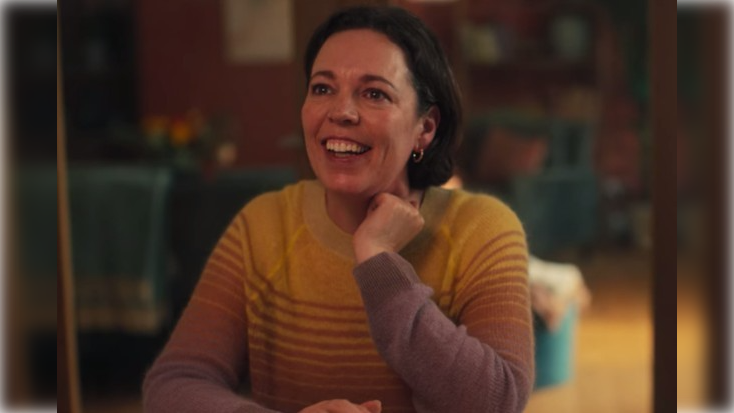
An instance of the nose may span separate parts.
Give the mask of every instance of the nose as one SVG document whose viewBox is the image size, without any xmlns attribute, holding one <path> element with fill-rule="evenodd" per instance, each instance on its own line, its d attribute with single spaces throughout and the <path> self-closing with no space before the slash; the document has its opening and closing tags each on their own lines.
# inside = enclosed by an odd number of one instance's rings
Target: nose
<svg viewBox="0 0 734 413">
<path fill-rule="evenodd" d="M 343 96 L 339 97 L 335 97 L 332 103 L 333 103 L 329 111 L 328 117 L 330 121 L 340 124 L 357 124 L 359 121 L 359 113 L 355 104 L 352 98 L 348 96 Z"/>
</svg>

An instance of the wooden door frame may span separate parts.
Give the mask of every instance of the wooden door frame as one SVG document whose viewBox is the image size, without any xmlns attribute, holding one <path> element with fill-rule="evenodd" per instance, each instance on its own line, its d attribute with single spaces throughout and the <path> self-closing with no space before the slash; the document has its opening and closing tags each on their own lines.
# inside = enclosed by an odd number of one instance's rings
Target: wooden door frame
<svg viewBox="0 0 734 413">
<path fill-rule="evenodd" d="M 58 220 L 57 245 L 57 324 L 57 408 L 59 412 L 81 413 L 80 390 L 78 368 L 76 334 L 76 326 L 74 310 L 74 304 L 73 277 L 71 259 L 70 226 L 69 220 L 66 157 L 66 148 L 61 67 L 61 53 L 59 35 L 59 19 L 57 13 L 57 191 L 57 216 Z"/>
<path fill-rule="evenodd" d="M 651 104 L 653 173 L 652 174 L 653 236 L 654 241 L 652 267 L 653 289 L 652 305 L 654 329 L 653 374 L 653 412 L 672 412 L 677 406 L 677 384 L 676 377 L 677 355 L 675 342 L 670 340 L 677 328 L 676 308 L 677 274 L 676 260 L 670 258 L 676 256 L 677 240 L 676 180 L 670 178 L 676 176 L 676 145 L 677 127 L 675 121 L 677 114 L 677 36 L 671 36 L 676 30 L 676 5 L 666 0 L 649 0 L 650 56 Z"/>
<path fill-rule="evenodd" d="M 726 6 L 701 6 L 702 73 L 703 81 L 704 114 L 707 168 L 701 173 L 707 183 L 705 191 L 706 231 L 708 242 L 705 259 L 706 267 L 702 269 L 705 280 L 706 316 L 709 325 L 706 369 L 709 375 L 706 388 L 706 400 L 711 406 L 720 407 L 728 406 L 731 398 L 729 394 L 729 332 L 730 324 L 728 302 L 729 283 L 728 278 L 727 257 L 730 252 L 727 243 L 728 215 L 728 179 L 727 174 L 728 136 L 727 131 L 729 79 L 728 30 L 732 16 Z"/>
</svg>

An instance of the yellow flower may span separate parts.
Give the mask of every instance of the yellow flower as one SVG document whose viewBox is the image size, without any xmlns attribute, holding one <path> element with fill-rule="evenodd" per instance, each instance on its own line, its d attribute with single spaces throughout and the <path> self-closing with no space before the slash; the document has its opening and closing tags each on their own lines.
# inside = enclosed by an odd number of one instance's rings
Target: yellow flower
<svg viewBox="0 0 734 413">
<path fill-rule="evenodd" d="M 189 124 L 184 121 L 179 119 L 174 121 L 171 125 L 170 133 L 170 137 L 172 145 L 176 147 L 181 147 L 186 145 L 192 140 L 193 134 L 192 130 Z"/>
</svg>

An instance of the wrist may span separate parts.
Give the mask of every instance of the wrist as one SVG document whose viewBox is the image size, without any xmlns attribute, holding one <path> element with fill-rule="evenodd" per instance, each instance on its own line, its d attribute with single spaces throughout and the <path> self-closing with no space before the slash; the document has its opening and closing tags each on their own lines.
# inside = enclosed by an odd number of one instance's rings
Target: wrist
<svg viewBox="0 0 734 413">
<path fill-rule="evenodd" d="M 356 264 L 358 265 L 379 254 L 383 252 L 389 251 L 385 248 L 377 246 L 370 246 L 356 247 L 354 251 Z"/>
</svg>

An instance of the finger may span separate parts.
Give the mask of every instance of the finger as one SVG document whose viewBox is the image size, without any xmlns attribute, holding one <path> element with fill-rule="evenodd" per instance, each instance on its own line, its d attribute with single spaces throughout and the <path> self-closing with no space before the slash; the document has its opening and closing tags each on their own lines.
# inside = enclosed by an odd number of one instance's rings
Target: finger
<svg viewBox="0 0 734 413">
<path fill-rule="evenodd" d="M 387 189 L 384 193 L 391 195 L 401 200 L 411 204 L 417 207 L 420 203 L 420 199 L 422 195 L 422 191 L 418 190 L 413 190 L 403 184 L 401 184 Z"/>
<path fill-rule="evenodd" d="M 381 401 L 377 400 L 371 400 L 373 401 L 368 401 L 361 404 L 360 406 L 366 408 L 369 413 L 380 413 L 382 409 Z"/>
<path fill-rule="evenodd" d="M 329 400 L 327 412 L 330 413 L 371 413 L 371 412 L 363 410 L 364 408 L 349 401 L 345 399 Z"/>
<path fill-rule="evenodd" d="M 373 196 L 370 202 L 369 209 L 370 211 L 374 211 L 376 209 L 385 202 L 386 198 L 388 194 L 383 192 L 377 194 Z"/>
<path fill-rule="evenodd" d="M 368 207 L 368 212 L 372 212 L 376 210 L 379 207 L 380 203 L 377 199 L 377 196 L 376 196 L 372 198 Z"/>
<path fill-rule="evenodd" d="M 373 211 L 385 205 L 396 205 L 403 201 L 398 197 L 392 194 L 386 192 L 382 192 L 375 195 L 372 199 L 369 208 L 370 211 Z"/>
<path fill-rule="evenodd" d="M 423 195 L 423 191 L 416 190 L 412 190 L 408 198 L 408 202 L 414 207 L 417 209 L 421 208 L 420 207 Z"/>
</svg>

